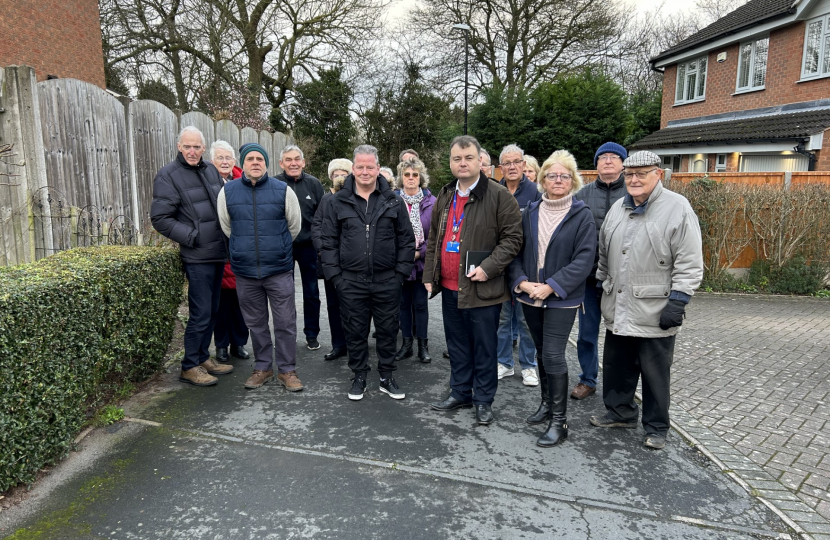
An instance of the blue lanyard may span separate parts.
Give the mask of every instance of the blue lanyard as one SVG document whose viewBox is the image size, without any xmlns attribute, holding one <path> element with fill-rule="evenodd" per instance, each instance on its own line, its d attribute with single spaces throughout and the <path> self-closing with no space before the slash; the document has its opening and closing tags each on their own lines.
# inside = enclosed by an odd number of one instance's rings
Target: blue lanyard
<svg viewBox="0 0 830 540">
<path fill-rule="evenodd" d="M 457 233 L 462 222 L 464 218 L 465 213 L 466 209 L 461 215 L 460 218 L 457 219 L 456 210 L 457 190 L 454 195 L 453 202 L 453 223 L 452 232 Z"/>
</svg>

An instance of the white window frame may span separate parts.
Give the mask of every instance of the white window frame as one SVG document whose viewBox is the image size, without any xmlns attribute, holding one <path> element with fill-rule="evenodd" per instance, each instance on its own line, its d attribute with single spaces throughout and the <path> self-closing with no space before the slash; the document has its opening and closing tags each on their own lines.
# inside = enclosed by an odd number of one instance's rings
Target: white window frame
<svg viewBox="0 0 830 540">
<path fill-rule="evenodd" d="M 717 154 L 716 157 L 715 172 L 726 172 L 727 166 L 727 154 Z"/>
<path fill-rule="evenodd" d="M 828 41 L 830 38 L 830 15 L 825 15 L 820 17 L 812 19 L 806 22 L 805 29 L 803 51 L 801 73 L 801 80 L 808 80 L 830 76 L 830 45 Z M 822 26 L 819 36 L 818 49 L 817 71 L 812 73 L 806 73 L 808 52 L 808 38 L 811 24 L 820 22 Z M 829 68 L 823 70 L 823 66 Z"/>
<path fill-rule="evenodd" d="M 736 92 L 745 92 L 756 91 L 765 89 L 766 76 L 766 72 L 768 64 L 769 54 L 769 36 L 765 36 L 748 42 L 744 42 L 739 45 L 739 54 L 736 78 Z M 754 85 L 758 43 L 766 41 L 767 58 L 764 65 L 764 83 L 759 85 Z M 741 68 L 743 64 L 744 54 L 744 47 L 751 44 L 750 57 L 748 67 L 748 83 L 744 86 L 740 86 L 741 78 Z"/>
<path fill-rule="evenodd" d="M 679 105 L 697 102 L 705 100 L 706 86 L 708 82 L 708 53 L 704 55 L 696 58 L 692 58 L 677 64 L 677 74 L 675 92 L 675 105 Z M 695 75 L 695 88 L 691 98 L 686 98 L 688 91 L 687 87 L 689 79 L 692 75 Z M 702 92 L 698 95 L 699 81 L 702 73 L 704 80 Z M 682 83 L 683 91 L 683 98 L 678 99 L 678 89 Z M 696 70 L 690 71 L 685 67 L 694 61 Z M 701 61 L 705 61 L 706 65 L 702 72 L 700 69 Z M 683 73 L 681 82 L 681 67 L 683 67 Z"/>
</svg>

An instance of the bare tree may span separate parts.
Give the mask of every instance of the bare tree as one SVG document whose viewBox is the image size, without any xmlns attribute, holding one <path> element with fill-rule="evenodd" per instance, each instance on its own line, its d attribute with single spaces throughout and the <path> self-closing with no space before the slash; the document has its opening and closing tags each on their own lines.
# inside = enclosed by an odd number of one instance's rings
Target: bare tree
<svg viewBox="0 0 830 540">
<path fill-rule="evenodd" d="M 463 66 L 464 36 L 462 32 L 452 32 L 452 25 L 460 23 L 471 26 L 469 34 L 470 66 L 473 76 L 471 85 L 478 89 L 490 85 L 510 91 L 532 87 L 542 80 L 553 78 L 558 72 L 589 63 L 602 54 L 600 46 L 616 34 L 616 19 L 620 10 L 613 1 L 586 0 L 426 0 L 411 12 L 411 32 L 424 38 L 423 50 L 428 51 L 434 69 L 447 81 L 458 80 L 458 66 Z"/>
<path fill-rule="evenodd" d="M 748 0 L 695 0 L 695 5 L 699 14 L 702 14 L 705 18 L 703 27 L 714 22 L 747 3 Z"/>
</svg>

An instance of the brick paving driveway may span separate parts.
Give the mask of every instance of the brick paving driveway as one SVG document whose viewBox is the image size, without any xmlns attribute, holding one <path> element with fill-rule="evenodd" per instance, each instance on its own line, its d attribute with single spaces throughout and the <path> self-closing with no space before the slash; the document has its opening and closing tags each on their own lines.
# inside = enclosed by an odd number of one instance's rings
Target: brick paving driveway
<svg viewBox="0 0 830 540">
<path fill-rule="evenodd" d="M 830 519 L 830 342 L 830 301 L 821 299 L 760 296 L 700 294 L 691 303 L 683 330 L 679 336 L 672 376 L 672 396 L 674 402 L 788 488 L 824 518 Z"/>
</svg>

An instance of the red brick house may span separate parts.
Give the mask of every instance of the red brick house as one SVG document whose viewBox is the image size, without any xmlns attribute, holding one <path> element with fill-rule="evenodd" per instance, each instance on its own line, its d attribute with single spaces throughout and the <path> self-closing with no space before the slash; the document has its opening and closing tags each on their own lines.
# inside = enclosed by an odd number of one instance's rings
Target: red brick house
<svg viewBox="0 0 830 540">
<path fill-rule="evenodd" d="M 105 88 L 104 62 L 98 0 L 43 0 L 39 2 L 4 0 L 0 12 L 0 66 L 27 65 L 34 67 L 38 80 L 44 80 L 49 76 L 82 80 Z"/>
<path fill-rule="evenodd" d="M 666 167 L 681 172 L 784 171 L 830 170 L 830 57 L 830 0 L 751 0 L 746 4 L 651 60 L 652 69 L 664 72 L 661 129 L 632 144 L 632 150 L 648 149 L 662 156 Z"/>
</svg>

